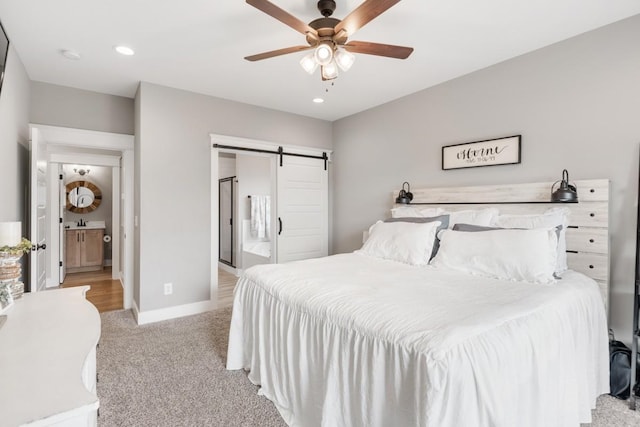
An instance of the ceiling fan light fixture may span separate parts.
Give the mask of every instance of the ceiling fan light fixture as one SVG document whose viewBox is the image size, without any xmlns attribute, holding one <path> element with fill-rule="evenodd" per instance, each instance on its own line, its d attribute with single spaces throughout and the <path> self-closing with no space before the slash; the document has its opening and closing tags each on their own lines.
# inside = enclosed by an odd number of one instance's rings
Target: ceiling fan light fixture
<svg viewBox="0 0 640 427">
<path fill-rule="evenodd" d="M 338 67 L 335 61 L 331 61 L 326 65 L 322 65 L 321 68 L 322 79 L 325 80 L 330 80 L 334 79 L 338 77 Z"/>
<path fill-rule="evenodd" d="M 348 71 L 351 67 L 355 61 L 355 55 L 345 49 L 337 49 L 335 56 L 335 61 L 342 71 Z"/>
<path fill-rule="evenodd" d="M 314 52 L 314 57 L 316 61 L 319 65 L 325 66 L 332 62 L 334 56 L 333 47 L 330 43 L 326 42 L 321 42 L 316 48 Z"/>
<path fill-rule="evenodd" d="M 316 69 L 318 65 L 314 57 L 314 53 L 309 53 L 302 58 L 300 62 L 301 67 L 309 74 L 313 74 Z"/>
</svg>

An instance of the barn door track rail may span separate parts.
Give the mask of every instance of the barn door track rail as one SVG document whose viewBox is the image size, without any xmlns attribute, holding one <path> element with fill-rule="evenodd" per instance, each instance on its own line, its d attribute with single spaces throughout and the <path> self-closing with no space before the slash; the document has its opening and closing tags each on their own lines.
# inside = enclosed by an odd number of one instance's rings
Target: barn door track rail
<svg viewBox="0 0 640 427">
<path fill-rule="evenodd" d="M 322 152 L 322 156 L 294 153 L 285 152 L 282 146 L 279 146 L 277 151 L 251 148 L 233 146 L 218 144 L 213 144 L 213 148 L 226 149 L 236 150 L 278 155 L 280 158 L 280 166 L 283 167 L 283 158 L 285 155 L 290 156 L 319 159 L 324 161 L 324 170 L 327 170 L 328 164 L 328 157 L 326 152 Z"/>
</svg>

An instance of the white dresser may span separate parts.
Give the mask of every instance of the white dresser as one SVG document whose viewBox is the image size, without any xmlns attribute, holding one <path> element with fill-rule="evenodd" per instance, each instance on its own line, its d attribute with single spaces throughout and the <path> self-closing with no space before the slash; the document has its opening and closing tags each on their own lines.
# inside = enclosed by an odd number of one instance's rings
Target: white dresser
<svg viewBox="0 0 640 427">
<path fill-rule="evenodd" d="M 32 426 L 95 426 L 97 422 L 97 411 L 99 404 L 96 392 L 96 348 L 100 335 L 100 317 L 96 308 L 86 300 L 85 295 L 90 286 L 44 291 L 25 295 L 15 303 L 7 314 L 8 318 L 0 330 L 0 425 L 8 427 L 27 425 Z"/>
</svg>

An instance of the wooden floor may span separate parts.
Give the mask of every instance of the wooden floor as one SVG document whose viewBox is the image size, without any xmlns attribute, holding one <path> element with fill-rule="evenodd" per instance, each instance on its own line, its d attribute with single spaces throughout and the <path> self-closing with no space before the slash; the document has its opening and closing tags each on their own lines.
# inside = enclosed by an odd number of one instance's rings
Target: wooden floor
<svg viewBox="0 0 640 427">
<path fill-rule="evenodd" d="M 233 300 L 233 291 L 235 287 L 237 280 L 236 276 L 226 271 L 219 268 L 218 271 L 218 308 L 220 308 L 232 306 Z"/>
<path fill-rule="evenodd" d="M 77 286 L 90 285 L 91 289 L 87 293 L 87 299 L 96 306 L 99 312 L 118 310 L 123 308 L 123 289 L 119 280 L 111 280 L 111 267 L 106 267 L 101 271 L 88 272 L 67 274 L 64 282 L 61 287 L 65 288 Z M 218 307 L 220 308 L 232 306 L 233 300 L 233 293 L 237 280 L 237 276 L 218 268 Z"/>
<path fill-rule="evenodd" d="M 123 308 L 123 289 L 120 280 L 112 280 L 112 272 L 111 267 L 106 267 L 102 270 L 98 271 L 75 273 L 67 274 L 61 287 L 64 288 L 87 285 L 91 285 L 91 289 L 87 292 L 86 296 L 89 301 L 95 305 L 99 312 L 118 310 Z"/>
</svg>

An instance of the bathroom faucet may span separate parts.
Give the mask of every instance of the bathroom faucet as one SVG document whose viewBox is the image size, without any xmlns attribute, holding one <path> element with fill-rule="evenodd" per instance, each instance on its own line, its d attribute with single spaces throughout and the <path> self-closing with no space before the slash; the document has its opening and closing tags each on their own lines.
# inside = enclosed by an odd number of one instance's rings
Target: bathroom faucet
<svg viewBox="0 0 640 427">
<path fill-rule="evenodd" d="M 86 224 L 83 219 L 80 219 L 77 224 L 79 226 L 86 226 Z"/>
</svg>

